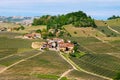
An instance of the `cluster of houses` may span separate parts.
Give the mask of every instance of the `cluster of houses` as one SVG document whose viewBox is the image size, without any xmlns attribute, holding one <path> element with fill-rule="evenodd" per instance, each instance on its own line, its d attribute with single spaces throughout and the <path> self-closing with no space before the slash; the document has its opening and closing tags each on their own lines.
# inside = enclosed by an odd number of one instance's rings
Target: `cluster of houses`
<svg viewBox="0 0 120 80">
<path fill-rule="evenodd" d="M 5 32 L 6 31 L 10 32 L 15 30 L 19 28 L 17 27 L 10 27 L 12 28 L 8 27 L 0 27 L 0 32 Z"/>
<path fill-rule="evenodd" d="M 7 31 L 7 28 L 5 27 L 1 27 L 0 29 L 1 33 L 3 31 Z"/>
<path fill-rule="evenodd" d="M 50 49 L 48 50 L 61 51 L 67 53 L 73 53 L 74 51 L 74 44 L 70 42 L 72 41 L 69 41 L 69 40 L 65 42 L 63 39 L 58 38 L 55 38 L 51 39 L 47 39 L 47 41 L 45 42 L 33 42 L 32 44 L 32 48 L 38 49 L 37 48 L 41 50 Z"/>
<path fill-rule="evenodd" d="M 32 33 L 28 33 L 23 36 L 24 39 L 40 39 L 41 38 L 41 34 L 39 33 L 34 33 L 36 32 Z"/>
</svg>

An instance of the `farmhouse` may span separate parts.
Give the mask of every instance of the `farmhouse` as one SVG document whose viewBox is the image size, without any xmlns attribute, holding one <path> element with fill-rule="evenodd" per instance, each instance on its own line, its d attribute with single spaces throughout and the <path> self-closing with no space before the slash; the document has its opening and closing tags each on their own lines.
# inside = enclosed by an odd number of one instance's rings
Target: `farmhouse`
<svg viewBox="0 0 120 80">
<path fill-rule="evenodd" d="M 74 44 L 73 44 L 70 42 L 64 42 L 64 40 L 59 38 L 54 38 L 52 39 L 47 39 L 47 42 L 42 42 L 42 44 L 38 43 L 32 43 L 32 47 L 34 48 L 40 48 L 40 50 L 49 49 L 50 50 L 61 51 L 67 53 L 72 53 L 74 50 Z M 35 47 L 33 47 L 33 46 L 34 46 Z"/>
<path fill-rule="evenodd" d="M 67 53 L 72 53 L 74 50 L 74 44 L 70 43 L 59 43 L 59 50 Z"/>
<path fill-rule="evenodd" d="M 41 34 L 37 33 L 29 33 L 24 35 L 24 39 L 36 39 L 41 38 Z"/>
<path fill-rule="evenodd" d="M 7 31 L 10 32 L 14 29 L 11 28 L 7 28 Z"/>
<path fill-rule="evenodd" d="M 7 31 L 7 28 L 6 27 L 2 27 L 1 29 L 0 27 L 0 31 Z"/>
</svg>

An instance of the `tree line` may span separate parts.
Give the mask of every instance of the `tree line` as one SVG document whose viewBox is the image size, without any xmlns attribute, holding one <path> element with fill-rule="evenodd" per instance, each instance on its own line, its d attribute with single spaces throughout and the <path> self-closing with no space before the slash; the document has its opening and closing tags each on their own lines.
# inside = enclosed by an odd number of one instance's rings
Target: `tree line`
<svg viewBox="0 0 120 80">
<path fill-rule="evenodd" d="M 41 16 L 41 17 L 37 19 L 35 18 L 33 22 L 33 25 L 47 25 L 47 29 L 52 29 L 50 28 L 55 29 L 61 29 L 63 25 L 72 24 L 76 27 L 92 27 L 96 28 L 97 27 L 94 21 L 94 19 L 93 19 L 89 16 L 85 15 L 87 14 L 81 11 L 77 11 L 79 12 L 74 12 L 63 15 L 54 16 L 48 15 Z"/>
<path fill-rule="evenodd" d="M 116 16 L 114 15 L 110 17 L 109 16 L 108 20 L 120 18 L 120 16 Z"/>
</svg>

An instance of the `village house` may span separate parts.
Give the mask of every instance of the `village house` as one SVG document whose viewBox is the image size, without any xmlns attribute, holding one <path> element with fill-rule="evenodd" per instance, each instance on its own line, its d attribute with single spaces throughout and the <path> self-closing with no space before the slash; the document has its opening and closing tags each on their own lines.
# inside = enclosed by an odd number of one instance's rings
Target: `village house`
<svg viewBox="0 0 120 80">
<path fill-rule="evenodd" d="M 12 28 L 7 28 L 7 31 L 10 32 L 14 29 Z"/>
<path fill-rule="evenodd" d="M 47 39 L 47 41 L 45 42 L 33 42 L 32 44 L 32 48 L 37 48 L 38 49 L 39 48 L 41 50 L 47 49 L 57 51 L 61 51 L 65 53 L 70 53 L 74 52 L 74 44 L 73 44 L 70 42 L 64 42 L 64 40 L 59 38 L 54 38 L 52 39 Z"/>
<path fill-rule="evenodd" d="M 3 28 L 0 28 L 1 33 L 3 31 L 7 31 L 7 28 L 5 27 L 1 27 Z"/>
<path fill-rule="evenodd" d="M 41 38 L 41 34 L 37 33 L 27 33 L 29 34 L 25 34 L 23 38 L 26 39 L 37 39 Z"/>
<path fill-rule="evenodd" d="M 59 51 L 65 52 L 66 53 L 70 53 L 74 52 L 74 44 L 70 43 L 59 43 Z"/>
</svg>

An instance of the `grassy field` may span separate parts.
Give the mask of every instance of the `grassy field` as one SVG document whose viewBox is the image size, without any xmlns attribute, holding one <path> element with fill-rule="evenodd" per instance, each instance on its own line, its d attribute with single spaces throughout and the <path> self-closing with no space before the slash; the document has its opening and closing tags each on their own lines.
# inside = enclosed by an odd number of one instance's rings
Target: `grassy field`
<svg viewBox="0 0 120 80">
<path fill-rule="evenodd" d="M 111 28 L 119 32 L 120 32 L 120 26 L 113 26 L 111 27 L 110 25 Z"/>
<path fill-rule="evenodd" d="M 13 39 L 2 37 L 0 37 L 0 44 L 1 44 L 0 48 L 30 48 L 31 46 L 31 42 L 32 44 L 33 40 L 29 40 L 17 39 Z"/>
<path fill-rule="evenodd" d="M 15 80 L 17 78 L 21 80 L 21 79 L 24 80 L 57 80 L 57 77 L 58 79 L 60 75 L 72 67 L 60 57 L 57 53 L 52 51 L 47 51 L 49 52 L 45 52 L 36 57 L 30 59 L 19 64 L 14 66 L 0 75 L 0 79 L 4 79 L 2 80 L 8 79 Z"/>
<path fill-rule="evenodd" d="M 107 37 L 115 37 L 120 36 L 120 34 L 118 34 L 109 29 L 108 27 L 104 26 L 98 26 L 98 28 L 97 29 L 103 33 L 106 34 Z"/>
<path fill-rule="evenodd" d="M 103 33 L 107 35 L 105 36 L 117 37 L 115 36 L 120 36 L 120 35 L 114 32 L 107 28 L 109 27 L 107 27 L 109 24 L 110 27 L 118 31 L 119 33 L 120 31 L 120 19 L 115 19 L 111 20 L 103 21 L 99 20 L 95 20 L 95 22 L 98 27 L 97 29 Z"/>
<path fill-rule="evenodd" d="M 16 33 L 10 32 L 0 32 L 0 37 L 1 37 L 14 38 L 15 36 L 19 36 L 23 34 L 20 33 Z"/>
<path fill-rule="evenodd" d="M 120 28 L 120 18 L 117 19 L 107 20 L 106 23 L 111 26 L 119 26 Z"/>
<path fill-rule="evenodd" d="M 71 72 L 66 76 L 72 79 L 69 80 L 105 80 L 105 79 L 98 77 L 85 73 L 81 71 L 82 72 L 78 71 L 75 70 Z"/>
<path fill-rule="evenodd" d="M 98 53 L 102 54 L 100 53 L 106 53 L 104 54 L 109 53 L 119 53 L 120 52 L 120 48 L 119 47 L 120 41 L 119 40 L 117 41 L 113 40 L 112 42 L 104 43 L 97 39 L 93 37 L 69 37 L 66 39 L 70 39 L 70 40 L 78 42 L 81 47 L 80 46 L 80 50 L 83 50 L 83 47 L 85 49 L 84 52 L 85 50 L 95 53 L 99 54 Z"/>
<path fill-rule="evenodd" d="M 46 26 L 45 25 L 41 25 L 39 26 L 26 26 L 24 30 L 14 31 L 12 32 L 19 33 L 23 33 L 21 34 L 29 33 L 35 31 L 39 29 L 41 30 L 46 29 Z"/>
<path fill-rule="evenodd" d="M 16 62 L 20 60 L 31 56 L 39 52 L 40 51 L 28 51 L 26 52 L 25 52 L 17 54 L 17 53 L 7 58 L 0 60 L 0 65 L 6 66 L 6 67 L 11 65 Z"/>
<path fill-rule="evenodd" d="M 105 37 L 105 35 L 101 33 L 101 32 L 96 29 L 90 27 L 88 28 L 84 28 L 80 27 L 82 28 L 77 28 L 71 25 L 68 25 L 64 26 L 65 30 L 70 33 L 73 37 L 92 37 L 96 36 L 101 37 Z"/>
<path fill-rule="evenodd" d="M 98 26 L 103 26 L 101 27 L 107 26 L 105 21 L 99 20 L 95 20 L 95 24 Z"/>
<path fill-rule="evenodd" d="M 82 51 L 86 51 L 87 54 L 86 55 L 79 58 L 76 58 L 72 57 L 71 59 L 76 63 L 82 68 L 88 71 L 105 76 L 112 77 L 116 74 L 116 72 L 120 71 L 120 67 L 119 69 L 120 63 L 120 40 L 119 35 L 110 30 L 106 27 L 105 28 L 106 23 L 103 21 L 97 21 L 98 25 L 102 27 L 98 27 L 98 31 L 97 29 L 89 28 L 76 28 L 70 25 L 64 26 L 65 30 L 71 34 L 73 36 L 71 37 L 64 37 L 64 39 L 69 39 L 73 41 L 77 41 L 78 42 L 80 46 L 79 49 Z M 35 57 L 24 61 L 10 68 L 1 74 L 0 75 L 0 80 L 9 80 L 7 79 L 14 80 L 18 79 L 21 80 L 56 80 L 65 72 L 72 68 L 71 65 L 70 65 L 59 56 L 57 52 L 51 51 L 46 51 L 41 54 Z M 23 59 L 27 58 L 33 55 L 38 53 L 39 51 L 31 49 L 31 43 L 34 41 L 42 41 L 40 40 L 32 40 L 16 39 L 13 37 L 17 36 L 22 35 L 25 33 L 37 30 L 38 29 L 43 29 L 47 27 L 45 26 L 34 26 L 30 27 L 26 27 L 24 31 L 12 32 L 4 32 L 0 33 L 0 70 Z M 84 73 L 85 72 L 71 71 L 66 77 L 71 80 L 79 79 L 82 80 L 104 80 L 104 79 Z M 101 39 L 108 40 L 108 43 L 104 43 L 100 40 L 94 37 L 100 37 Z M 106 37 L 106 35 L 111 35 L 112 33 L 112 37 Z M 116 35 L 119 37 L 114 37 Z M 104 32 L 102 31 L 103 29 L 104 31 Z M 11 56 L 8 55 L 13 55 Z M 88 50 L 88 54 L 87 52 Z"/>
<path fill-rule="evenodd" d="M 0 23 L 0 27 L 4 27 L 8 28 L 15 27 L 19 27 L 21 25 L 17 25 L 13 23 Z"/>
<path fill-rule="evenodd" d="M 109 77 L 113 78 L 116 74 L 116 73 L 120 71 L 120 66 L 119 68 L 120 64 L 120 59 L 106 54 L 88 54 L 84 56 L 78 59 L 79 58 L 70 58 L 82 68 L 88 71 L 98 74 Z"/>
<path fill-rule="evenodd" d="M 0 59 L 5 57 L 9 55 L 17 53 L 17 49 L 15 48 L 8 48 L 10 49 L 6 48 L 7 49 L 3 48 L 0 48 Z"/>
</svg>

